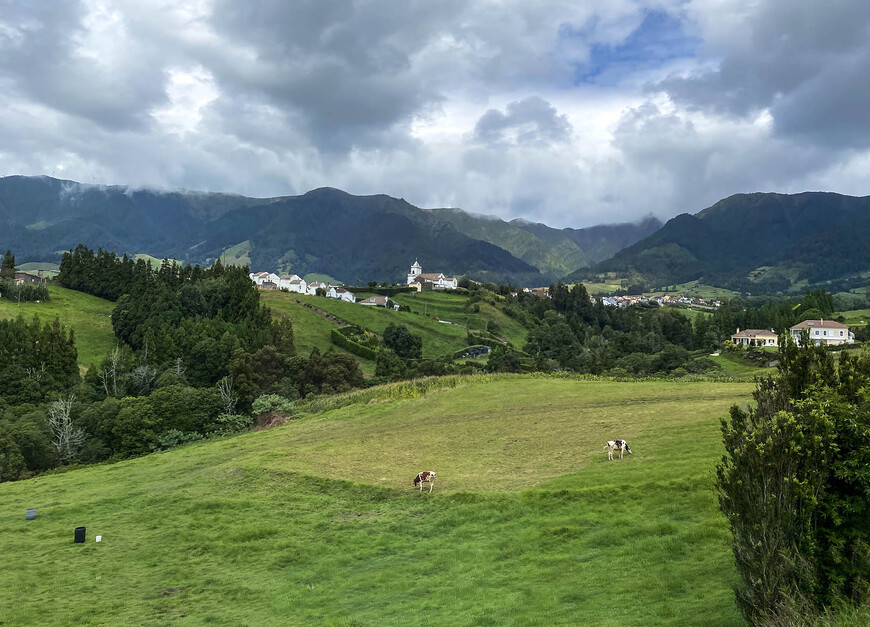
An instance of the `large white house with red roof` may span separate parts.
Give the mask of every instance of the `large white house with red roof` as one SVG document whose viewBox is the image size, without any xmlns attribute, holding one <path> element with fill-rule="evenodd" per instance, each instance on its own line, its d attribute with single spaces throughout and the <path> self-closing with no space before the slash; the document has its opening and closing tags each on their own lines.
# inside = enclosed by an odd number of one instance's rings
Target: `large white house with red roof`
<svg viewBox="0 0 870 627">
<path fill-rule="evenodd" d="M 799 342 L 802 332 L 809 331 L 810 336 L 810 340 L 816 344 L 831 345 L 849 344 L 854 342 L 854 334 L 849 330 L 847 326 L 838 322 L 830 320 L 805 320 L 789 328 L 794 340 Z"/>
</svg>

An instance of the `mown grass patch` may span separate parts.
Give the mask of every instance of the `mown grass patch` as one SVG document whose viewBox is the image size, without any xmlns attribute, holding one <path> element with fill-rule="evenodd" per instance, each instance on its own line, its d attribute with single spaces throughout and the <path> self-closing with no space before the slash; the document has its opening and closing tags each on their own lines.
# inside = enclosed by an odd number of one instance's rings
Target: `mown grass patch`
<svg viewBox="0 0 870 627">
<path fill-rule="evenodd" d="M 35 313 L 43 323 L 51 323 L 57 317 L 63 325 L 74 329 L 80 367 L 87 368 L 91 363 L 99 364 L 112 348 L 115 342 L 111 321 L 111 313 L 114 307 L 112 302 L 79 292 L 49 284 L 50 301 L 44 302 L 16 303 L 4 298 L 0 300 L 0 318 L 10 319 L 22 315 L 29 321 Z"/>
<path fill-rule="evenodd" d="M 5 558 L 0 575 L 0 602 L 7 624 L 503 625 L 581 625 L 741 624 L 730 592 L 736 578 L 728 544 L 728 531 L 711 488 L 712 467 L 721 453 L 717 421 L 732 402 L 747 402 L 752 385 L 717 383 L 615 383 L 521 376 L 497 378 L 447 389 L 433 388 L 424 398 L 344 407 L 273 429 L 122 462 L 0 486 L 0 546 Z M 615 437 L 628 438 L 635 453 L 621 462 L 606 462 L 602 441 Z M 433 494 L 421 494 L 409 487 L 414 472 L 429 467 L 439 473 Z M 88 544 L 72 544 L 73 528 L 88 526 Z M 26 507 L 38 508 L 36 521 L 24 521 Z"/>
</svg>

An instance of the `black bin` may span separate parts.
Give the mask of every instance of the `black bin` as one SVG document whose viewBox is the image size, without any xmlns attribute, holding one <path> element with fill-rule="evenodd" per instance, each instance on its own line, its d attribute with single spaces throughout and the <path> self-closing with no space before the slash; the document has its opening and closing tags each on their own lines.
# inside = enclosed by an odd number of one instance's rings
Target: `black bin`
<svg viewBox="0 0 870 627">
<path fill-rule="evenodd" d="M 84 543 L 86 536 L 86 527 L 76 527 L 74 535 L 74 543 Z"/>
</svg>

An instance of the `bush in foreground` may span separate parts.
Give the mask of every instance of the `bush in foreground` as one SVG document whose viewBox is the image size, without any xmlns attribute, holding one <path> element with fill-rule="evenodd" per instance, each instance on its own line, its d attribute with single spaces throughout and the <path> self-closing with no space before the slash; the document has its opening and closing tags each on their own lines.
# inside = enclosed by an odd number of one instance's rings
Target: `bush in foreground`
<svg viewBox="0 0 870 627">
<path fill-rule="evenodd" d="M 721 508 L 729 520 L 733 535 L 732 546 L 740 581 L 736 594 L 739 610 L 751 624 L 799 624 L 843 601 L 858 603 L 867 598 L 870 575 L 870 352 L 855 358 L 843 353 L 838 369 L 824 347 L 798 346 L 787 336 L 782 337 L 778 376 L 761 379 L 754 394 L 757 407 L 746 410 L 732 406 L 730 420 L 721 422 L 726 454 L 718 467 L 716 481 Z"/>
</svg>

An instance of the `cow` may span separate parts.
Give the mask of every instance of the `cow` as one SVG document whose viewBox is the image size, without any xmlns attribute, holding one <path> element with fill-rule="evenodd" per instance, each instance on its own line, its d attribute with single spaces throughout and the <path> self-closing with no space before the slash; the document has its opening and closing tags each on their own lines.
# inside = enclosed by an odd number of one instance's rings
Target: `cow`
<svg viewBox="0 0 870 627">
<path fill-rule="evenodd" d="M 413 481 L 413 485 L 415 488 L 419 484 L 421 493 L 423 490 L 423 484 L 427 482 L 430 483 L 430 488 L 429 492 L 431 493 L 434 486 L 434 479 L 437 474 L 433 471 L 422 471 L 416 475 Z"/>
<path fill-rule="evenodd" d="M 608 441 L 605 445 L 605 449 L 608 454 L 608 459 L 613 462 L 613 455 L 614 451 L 619 451 L 619 457 L 622 461 L 624 452 L 632 453 L 631 449 L 628 445 L 626 441 L 618 439 L 613 441 Z"/>
</svg>

